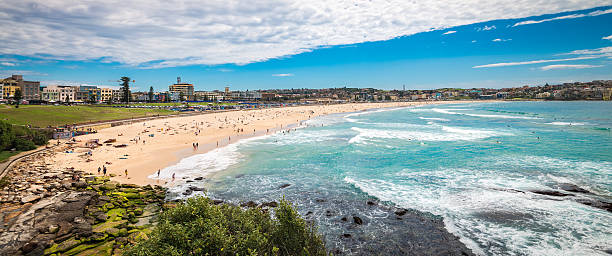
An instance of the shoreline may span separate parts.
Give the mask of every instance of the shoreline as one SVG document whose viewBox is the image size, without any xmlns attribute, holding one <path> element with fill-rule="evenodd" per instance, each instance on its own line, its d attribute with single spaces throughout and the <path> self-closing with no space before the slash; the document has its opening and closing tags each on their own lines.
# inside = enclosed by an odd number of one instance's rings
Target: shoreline
<svg viewBox="0 0 612 256">
<path fill-rule="evenodd" d="M 341 113 L 357 112 L 380 108 L 411 107 L 434 104 L 449 104 L 483 102 L 494 102 L 492 101 L 442 101 L 438 102 L 400 102 L 378 103 L 356 103 L 332 105 L 297 106 L 278 108 L 228 111 L 181 117 L 175 117 L 151 120 L 101 129 L 96 133 L 75 137 L 76 143 L 63 145 L 56 150 L 57 154 L 51 160 L 56 166 L 64 168 L 73 168 L 96 175 L 104 175 L 97 172 L 98 167 L 106 166 L 111 179 L 118 182 L 140 185 L 162 185 L 158 179 L 151 179 L 147 177 L 160 170 L 178 163 L 183 159 L 194 155 L 206 153 L 218 147 L 223 147 L 243 139 L 272 133 L 318 116 Z M 113 139 L 117 142 L 107 143 L 102 142 Z M 189 143 L 198 143 L 198 148 L 194 147 Z M 98 144 L 88 142 L 98 139 Z M 93 144 L 93 148 L 85 147 Z M 126 168 L 128 172 L 127 178 L 125 174 Z"/>
</svg>

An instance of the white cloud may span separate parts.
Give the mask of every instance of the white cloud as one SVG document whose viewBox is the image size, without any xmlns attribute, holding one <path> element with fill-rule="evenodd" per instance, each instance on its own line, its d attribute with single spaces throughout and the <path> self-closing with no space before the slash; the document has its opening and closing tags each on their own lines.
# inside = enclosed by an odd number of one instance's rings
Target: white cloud
<svg viewBox="0 0 612 256">
<path fill-rule="evenodd" d="M 442 34 L 445 35 L 456 33 L 458 31 L 448 31 L 444 33 Z"/>
<path fill-rule="evenodd" d="M 34 71 L 28 70 L 0 70 L 0 77 L 4 78 L 5 77 L 13 75 L 36 76 L 46 76 L 49 74 Z M 27 78 L 23 78 L 26 79 L 27 81 Z"/>
<path fill-rule="evenodd" d="M 612 35 L 606 37 L 602 37 L 602 39 L 607 40 L 612 40 Z"/>
<path fill-rule="evenodd" d="M 560 54 L 563 55 L 587 55 L 601 57 L 612 57 L 612 47 L 604 47 L 602 48 L 592 49 L 576 50 L 568 53 Z"/>
<path fill-rule="evenodd" d="M 602 65 L 584 65 L 580 64 L 576 65 L 558 64 L 556 65 L 549 65 L 541 67 L 540 68 L 540 69 L 545 71 L 549 70 L 558 69 L 582 69 L 591 68 L 602 67 Z"/>
<path fill-rule="evenodd" d="M 496 42 L 501 42 L 510 41 L 513 39 L 504 39 L 496 38 L 498 39 L 494 39 L 491 41 Z"/>
<path fill-rule="evenodd" d="M 477 40 L 473 40 L 470 42 L 475 43 L 477 42 Z"/>
<path fill-rule="evenodd" d="M 597 16 L 612 13 L 612 9 L 594 11 L 586 14 L 574 14 L 556 17 L 547 19 L 537 20 L 530 20 L 519 22 L 513 25 L 513 27 L 524 25 L 535 24 L 539 23 L 552 21 L 566 19 L 570 19 L 586 17 L 591 16 Z"/>
<path fill-rule="evenodd" d="M 0 62 L 0 65 L 7 66 L 16 66 L 16 65 L 15 63 L 7 62 Z"/>
<path fill-rule="evenodd" d="M 569 58 L 561 59 L 539 60 L 530 61 L 516 62 L 512 62 L 498 63 L 490 64 L 475 66 L 472 68 L 481 68 L 502 67 L 509 66 L 526 65 L 543 63 L 554 62 L 570 61 L 577 60 L 581 60 L 599 58 L 598 56 L 585 56 L 581 57 Z"/>
<path fill-rule="evenodd" d="M 75 2 L 59 0 L 0 0 L 0 54 L 42 57 L 49 59 L 76 60 L 95 60 L 101 62 L 117 62 L 128 65 L 154 68 L 198 64 L 220 64 L 229 63 L 244 64 L 293 55 L 327 46 L 346 45 L 364 42 L 386 40 L 406 35 L 493 20 L 527 17 L 549 13 L 557 13 L 609 5 L 609 0 L 570 1 L 564 0 L 473 0 L 468 2 L 451 0 L 429 1 L 382 0 L 329 1 L 321 0 L 235 0 L 218 1 L 182 0 L 157 1 L 137 0 L 97 0 Z"/>
<path fill-rule="evenodd" d="M 290 73 L 283 73 L 279 74 L 274 74 L 271 76 L 282 77 L 287 77 L 294 76 L 294 74 Z"/>
<path fill-rule="evenodd" d="M 495 25 L 489 26 L 485 25 L 484 27 L 480 28 L 480 27 L 475 30 L 479 31 L 487 31 L 496 29 L 496 26 Z"/>
</svg>

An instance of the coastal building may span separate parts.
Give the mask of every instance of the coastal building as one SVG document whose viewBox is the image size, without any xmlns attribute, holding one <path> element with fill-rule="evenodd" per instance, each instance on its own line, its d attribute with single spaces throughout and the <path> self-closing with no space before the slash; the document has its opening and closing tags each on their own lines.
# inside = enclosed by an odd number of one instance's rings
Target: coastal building
<svg viewBox="0 0 612 256">
<path fill-rule="evenodd" d="M 121 102 L 123 95 L 123 91 L 121 90 L 112 90 L 112 101 L 115 102 Z"/>
<path fill-rule="evenodd" d="M 235 91 L 231 92 L 231 95 L 232 99 L 237 100 L 258 100 L 262 98 L 262 94 L 259 92 L 255 91 L 251 91 L 247 90 L 248 91 Z"/>
<path fill-rule="evenodd" d="M 195 98 L 200 101 L 221 101 L 225 99 L 224 95 L 221 93 L 217 91 L 196 91 L 195 93 L 194 91 Z"/>
<path fill-rule="evenodd" d="M 181 83 L 181 78 L 177 76 L 177 83 L 169 86 L 169 92 L 172 93 L 177 93 L 181 96 L 181 93 L 184 98 L 179 100 L 186 100 L 190 101 L 194 100 L 194 85 L 192 84 L 185 83 Z"/>
<path fill-rule="evenodd" d="M 41 100 L 44 101 L 53 103 L 54 102 L 59 102 L 60 100 L 60 89 L 58 85 L 50 85 L 43 88 L 41 94 Z"/>
<path fill-rule="evenodd" d="M 0 80 L 0 84 L 4 87 L 8 86 L 19 87 L 22 93 L 22 99 L 30 101 L 31 100 L 40 100 L 41 95 L 40 94 L 40 82 L 36 81 L 25 81 L 22 75 L 11 75 L 13 76 Z"/>
<path fill-rule="evenodd" d="M 0 101 L 2 101 L 4 97 L 3 96 L 3 86 L 4 85 L 0 84 Z"/>
<path fill-rule="evenodd" d="M 21 90 L 19 86 L 13 85 L 3 85 L 3 98 L 6 99 L 11 99 L 14 97 L 15 93 L 17 90 Z"/>
<path fill-rule="evenodd" d="M 113 89 L 109 88 L 100 88 L 100 99 L 103 103 L 104 102 L 112 101 L 113 97 Z"/>
</svg>

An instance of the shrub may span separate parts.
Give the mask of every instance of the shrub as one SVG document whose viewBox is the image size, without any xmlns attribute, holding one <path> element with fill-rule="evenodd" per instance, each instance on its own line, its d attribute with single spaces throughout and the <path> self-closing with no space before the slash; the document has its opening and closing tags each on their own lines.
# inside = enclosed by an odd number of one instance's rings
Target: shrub
<svg viewBox="0 0 612 256">
<path fill-rule="evenodd" d="M 20 151 L 24 151 L 31 150 L 36 148 L 36 146 L 32 141 L 21 138 L 16 138 L 13 142 L 13 146 L 16 150 Z"/>
<path fill-rule="evenodd" d="M 158 224 L 152 232 L 148 239 L 138 241 L 134 246 L 127 248 L 124 254 L 130 256 L 153 255 L 167 256 L 174 255 L 327 255 L 321 238 L 312 226 L 307 225 L 290 203 L 283 199 L 275 212 L 275 219 L 261 209 L 251 208 L 244 210 L 237 206 L 225 204 L 219 205 L 213 205 L 210 199 L 203 197 L 193 198 L 162 214 Z"/>
</svg>

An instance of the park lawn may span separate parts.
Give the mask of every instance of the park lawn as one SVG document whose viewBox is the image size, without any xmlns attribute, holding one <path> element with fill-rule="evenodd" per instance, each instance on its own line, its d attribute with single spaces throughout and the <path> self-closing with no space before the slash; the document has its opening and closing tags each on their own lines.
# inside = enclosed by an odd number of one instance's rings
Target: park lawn
<svg viewBox="0 0 612 256">
<path fill-rule="evenodd" d="M 236 103 L 222 102 L 191 102 L 184 104 L 186 103 L 174 102 L 169 102 L 167 103 L 131 103 L 128 105 L 133 106 L 179 106 L 188 105 L 192 106 L 203 105 L 201 106 L 210 105 L 236 105 Z M 126 104 L 113 104 L 110 106 L 126 106 Z"/>
<path fill-rule="evenodd" d="M 22 151 L 0 151 L 0 163 L 5 161 L 12 156 L 19 154 Z"/>
<path fill-rule="evenodd" d="M 41 105 L 22 105 L 18 108 L 6 105 L 0 105 L 0 119 L 5 120 L 12 124 L 25 125 L 29 124 L 35 127 L 59 126 L 61 125 L 99 121 L 134 118 L 157 115 L 169 115 L 177 112 L 163 109 L 120 108 L 96 106 L 63 106 Z"/>
</svg>

